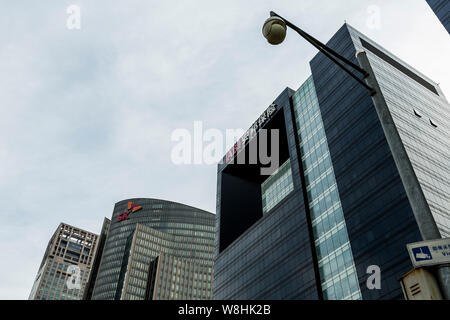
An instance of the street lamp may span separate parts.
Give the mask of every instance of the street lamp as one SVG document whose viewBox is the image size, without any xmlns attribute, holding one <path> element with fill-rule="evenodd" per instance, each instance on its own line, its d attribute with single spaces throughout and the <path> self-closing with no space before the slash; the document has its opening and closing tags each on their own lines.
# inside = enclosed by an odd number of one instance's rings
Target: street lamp
<svg viewBox="0 0 450 320">
<path fill-rule="evenodd" d="M 358 66 L 287 20 L 272 11 L 271 10 L 270 17 L 265 22 L 263 26 L 262 33 L 269 43 L 275 45 L 282 43 L 286 37 L 287 27 L 290 27 L 348 74 L 360 84 L 369 91 L 390 149 L 403 184 L 410 204 L 419 228 L 423 240 L 432 240 L 441 238 L 440 233 L 437 226 L 419 183 L 400 136 L 395 125 L 374 73 L 367 57 L 366 52 L 362 51 L 357 52 L 356 56 L 360 65 Z M 444 298 L 450 301 L 450 266 L 444 265 L 437 268 L 437 276 Z M 365 80 L 364 82 L 348 68 L 346 65 L 357 71 Z"/>
<path fill-rule="evenodd" d="M 263 26 L 263 34 L 270 44 L 276 45 L 279 44 L 284 41 L 284 40 L 286 36 L 286 30 L 287 32 L 286 24 L 283 19 L 280 18 L 275 16 L 272 16 L 266 20 Z"/>
<path fill-rule="evenodd" d="M 368 73 L 360 67 L 339 54 L 335 51 L 308 34 L 296 26 L 272 11 L 271 10 L 270 17 L 265 22 L 262 31 L 264 36 L 270 44 L 277 45 L 284 41 L 287 31 L 287 27 L 289 27 L 295 31 L 301 36 L 309 42 L 331 60 L 369 91 L 372 96 L 376 92 L 342 63 L 344 63 L 356 70 L 364 77 L 368 77 Z"/>
</svg>

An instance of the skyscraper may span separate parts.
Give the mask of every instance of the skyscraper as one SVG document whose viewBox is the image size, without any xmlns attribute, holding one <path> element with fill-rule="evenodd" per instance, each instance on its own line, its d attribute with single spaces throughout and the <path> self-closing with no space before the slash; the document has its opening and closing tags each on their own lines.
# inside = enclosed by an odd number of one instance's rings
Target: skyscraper
<svg viewBox="0 0 450 320">
<path fill-rule="evenodd" d="M 179 203 L 155 199 L 129 199 L 116 203 L 107 235 L 92 295 L 93 300 L 137 300 L 212 299 L 214 245 L 214 235 L 215 215 L 205 211 Z"/>
<path fill-rule="evenodd" d="M 426 0 L 428 4 L 432 9 L 447 31 L 449 34 L 450 32 L 450 1 L 446 0 Z"/>
<path fill-rule="evenodd" d="M 28 299 L 33 300 L 78 300 L 82 299 L 84 290 L 91 268 L 94 254 L 97 244 L 97 235 L 69 225 L 61 223 L 51 238 L 49 242 L 32 289 Z"/>
<path fill-rule="evenodd" d="M 279 169 L 269 177 L 261 174 L 262 162 L 241 164 L 235 158 L 247 157 L 253 141 L 261 140 L 260 133 L 252 139 L 246 134 L 226 156 L 218 168 L 216 244 L 214 295 L 215 299 L 398 299 L 404 297 L 397 279 L 412 268 L 405 244 L 422 240 L 417 222 L 405 191 L 405 182 L 400 177 L 369 92 L 320 52 L 310 62 L 312 74 L 297 91 L 287 88 L 272 102 L 270 113 L 266 110 L 252 128 L 279 129 Z M 362 49 L 366 52 L 405 148 L 410 162 L 442 237 L 450 236 L 450 148 L 450 106 L 437 84 L 347 24 L 344 24 L 326 45 L 357 64 L 356 52 Z M 371 265 L 381 269 L 381 288 L 369 289 L 366 282 Z"/>
<path fill-rule="evenodd" d="M 104 220 L 101 231 L 99 237 L 97 248 L 96 248 L 93 262 L 92 267 L 84 292 L 83 296 L 83 300 L 91 300 L 92 295 L 95 283 L 98 273 L 100 263 L 109 229 L 111 222 L 108 218 L 104 218 Z"/>
</svg>

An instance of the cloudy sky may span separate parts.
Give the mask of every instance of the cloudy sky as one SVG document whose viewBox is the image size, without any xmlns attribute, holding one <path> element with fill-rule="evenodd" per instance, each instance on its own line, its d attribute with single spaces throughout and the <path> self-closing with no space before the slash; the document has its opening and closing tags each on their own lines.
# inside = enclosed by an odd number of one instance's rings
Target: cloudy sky
<svg viewBox="0 0 450 320">
<path fill-rule="evenodd" d="M 296 89 L 309 75 L 309 61 L 316 53 L 315 49 L 292 32 L 280 47 L 269 46 L 261 34 L 261 27 L 270 10 L 274 10 L 325 42 L 346 21 L 440 84 L 445 94 L 450 97 L 449 61 L 450 43 L 448 34 L 424 0 L 330 0 L 168 1 L 55 0 L 51 1 L 2 1 L 0 5 L 0 231 L 0 299 L 27 299 L 50 236 L 61 221 L 98 233 L 104 216 L 110 217 L 115 202 L 132 197 L 151 197 L 177 201 L 215 212 L 216 165 L 175 165 L 171 160 L 171 133 L 178 128 L 193 130 L 193 121 L 202 120 L 204 129 L 247 128 L 286 86 Z M 67 9 L 72 4 L 81 8 L 81 29 L 67 29 Z"/>
</svg>

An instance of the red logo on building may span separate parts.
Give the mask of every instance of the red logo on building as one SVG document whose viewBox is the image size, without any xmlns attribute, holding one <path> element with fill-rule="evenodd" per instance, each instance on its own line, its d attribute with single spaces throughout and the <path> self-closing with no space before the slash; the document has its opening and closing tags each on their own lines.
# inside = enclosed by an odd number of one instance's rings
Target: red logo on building
<svg viewBox="0 0 450 320">
<path fill-rule="evenodd" d="M 128 219 L 130 214 L 140 210 L 142 209 L 142 206 L 137 205 L 131 202 L 128 202 L 127 210 L 124 212 L 119 214 L 118 217 L 117 222 L 123 221 Z"/>
</svg>

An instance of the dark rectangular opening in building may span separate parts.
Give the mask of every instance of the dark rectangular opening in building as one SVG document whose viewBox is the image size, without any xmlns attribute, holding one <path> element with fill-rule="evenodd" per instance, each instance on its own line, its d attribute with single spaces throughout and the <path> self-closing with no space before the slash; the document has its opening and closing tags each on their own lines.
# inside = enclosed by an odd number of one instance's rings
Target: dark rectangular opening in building
<svg viewBox="0 0 450 320">
<path fill-rule="evenodd" d="M 249 156 L 250 149 L 257 148 L 259 155 L 259 142 L 261 138 L 261 130 L 256 136 L 246 144 L 240 152 L 237 157 L 245 157 L 245 164 L 233 163 L 228 164 L 222 171 L 221 190 L 220 217 L 220 240 L 219 251 L 221 252 L 231 244 L 256 222 L 263 217 L 263 211 L 261 185 L 271 175 L 262 175 L 260 170 L 271 166 L 260 162 L 259 156 L 256 164 L 249 164 Z M 289 154 L 284 115 L 283 109 L 280 109 L 262 129 L 267 129 L 269 157 L 273 157 L 270 151 L 274 150 L 270 136 L 271 136 L 270 129 L 278 129 L 279 135 L 279 139 L 278 166 L 289 160 Z M 272 173 L 279 167 L 277 167 L 270 171 Z M 235 158 L 235 162 L 239 161 Z"/>
</svg>

